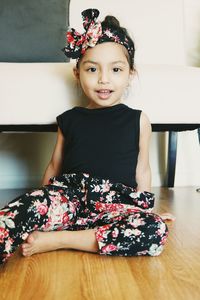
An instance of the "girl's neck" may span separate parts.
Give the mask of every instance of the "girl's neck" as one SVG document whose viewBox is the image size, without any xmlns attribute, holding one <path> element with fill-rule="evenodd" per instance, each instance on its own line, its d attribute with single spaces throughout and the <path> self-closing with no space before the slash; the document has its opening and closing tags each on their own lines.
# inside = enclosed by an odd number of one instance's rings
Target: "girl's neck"
<svg viewBox="0 0 200 300">
<path fill-rule="evenodd" d="M 111 107 L 122 103 L 120 102 L 116 102 L 118 103 L 115 103 L 111 105 L 107 106 L 103 106 L 97 105 L 87 104 L 89 105 L 85 107 L 88 109 L 95 109 L 102 108 Z"/>
</svg>

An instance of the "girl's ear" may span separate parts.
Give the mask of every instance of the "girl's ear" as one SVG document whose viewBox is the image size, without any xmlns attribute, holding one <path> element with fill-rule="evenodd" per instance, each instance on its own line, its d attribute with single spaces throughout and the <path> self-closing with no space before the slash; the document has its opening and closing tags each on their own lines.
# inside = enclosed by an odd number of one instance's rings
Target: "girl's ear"
<svg viewBox="0 0 200 300">
<path fill-rule="evenodd" d="M 129 77 L 131 81 L 135 75 L 136 71 L 134 70 L 130 70 L 130 75 L 129 73 L 130 77 Z"/>
<path fill-rule="evenodd" d="M 79 79 L 79 71 L 75 66 L 73 69 L 74 76 L 75 76 L 78 81 Z"/>
<path fill-rule="evenodd" d="M 135 75 L 135 70 L 130 70 L 129 77 L 128 83 L 129 81 L 128 85 L 130 85 Z"/>
</svg>

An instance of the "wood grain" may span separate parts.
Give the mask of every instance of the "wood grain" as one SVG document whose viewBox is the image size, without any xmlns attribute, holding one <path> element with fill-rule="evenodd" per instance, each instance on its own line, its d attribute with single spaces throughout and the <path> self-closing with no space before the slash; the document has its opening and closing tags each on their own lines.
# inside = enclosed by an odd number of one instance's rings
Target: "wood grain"
<svg viewBox="0 0 200 300">
<path fill-rule="evenodd" d="M 200 279 L 200 193 L 195 192 L 195 187 L 176 188 L 171 189 L 163 188 L 153 188 L 157 199 L 155 207 L 155 212 L 171 212 L 177 217 L 175 222 L 167 222 L 170 232 L 168 240 L 165 249 L 161 255 L 157 257 L 108 257 L 95 254 L 72 250 L 63 250 L 34 255 L 28 258 L 23 258 L 18 250 L 7 264 L 0 268 L 0 300 L 27 300 L 31 299 L 58 300 L 66 299 L 75 300 L 91 300 L 124 300 L 134 299 L 163 300 L 193 300 L 200 299 L 200 289 L 199 285 Z"/>
</svg>

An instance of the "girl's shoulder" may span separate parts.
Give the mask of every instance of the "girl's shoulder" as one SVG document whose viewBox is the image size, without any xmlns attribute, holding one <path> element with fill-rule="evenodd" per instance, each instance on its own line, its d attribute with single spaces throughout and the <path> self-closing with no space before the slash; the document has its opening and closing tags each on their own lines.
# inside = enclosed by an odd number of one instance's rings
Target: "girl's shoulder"
<svg viewBox="0 0 200 300">
<path fill-rule="evenodd" d="M 57 118 L 60 117 L 68 116 L 69 115 L 73 115 L 75 110 L 75 107 L 72 108 L 67 110 L 66 110 L 58 115 Z"/>
<path fill-rule="evenodd" d="M 147 115 L 147 114 L 142 111 L 141 113 L 140 122 L 140 130 L 141 134 L 150 135 L 152 130 L 151 123 L 148 116 Z"/>
</svg>

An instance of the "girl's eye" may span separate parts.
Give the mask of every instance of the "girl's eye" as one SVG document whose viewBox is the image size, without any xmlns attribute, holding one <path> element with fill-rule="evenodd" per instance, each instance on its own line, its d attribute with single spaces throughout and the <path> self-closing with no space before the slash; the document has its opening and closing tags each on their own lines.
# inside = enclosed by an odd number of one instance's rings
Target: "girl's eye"
<svg viewBox="0 0 200 300">
<path fill-rule="evenodd" d="M 95 72 L 96 70 L 96 68 L 94 67 L 90 67 L 92 68 L 88 68 L 87 71 L 91 72 Z"/>
<path fill-rule="evenodd" d="M 114 73 L 115 72 L 117 72 L 121 71 L 121 69 L 117 67 L 113 68 Z"/>
</svg>

